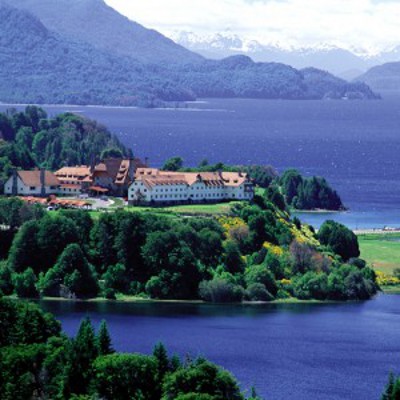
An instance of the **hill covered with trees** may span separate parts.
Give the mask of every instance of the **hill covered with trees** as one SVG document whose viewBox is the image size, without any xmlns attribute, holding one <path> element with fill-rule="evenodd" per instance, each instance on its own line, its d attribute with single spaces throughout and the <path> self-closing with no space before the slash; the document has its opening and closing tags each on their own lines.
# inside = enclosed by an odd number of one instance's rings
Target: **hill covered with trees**
<svg viewBox="0 0 400 400">
<path fill-rule="evenodd" d="M 390 62 L 392 63 L 387 63 L 377 66 L 371 68 L 364 74 L 357 78 L 357 81 L 361 81 L 368 85 L 375 90 L 379 91 L 400 92 L 400 62 Z"/>
<path fill-rule="evenodd" d="M 173 82 L 166 76 L 161 77 L 154 67 L 147 67 L 132 57 L 117 56 L 83 42 L 76 42 L 48 30 L 38 18 L 25 11 L 0 3 L 0 18 L 2 22 L 0 29 L 0 62 L 2 66 L 0 70 L 0 101 L 5 102 L 28 103 L 81 104 L 136 105 L 149 106 L 158 104 L 162 101 L 194 99 L 194 95 Z"/>
<path fill-rule="evenodd" d="M 144 28 L 113 11 L 101 0 L 76 0 L 59 2 L 22 0 L 12 3 L 5 4 L 4 0 L 0 4 L 0 17 L 3 22 L 0 26 L 0 60 L 2 67 L 0 71 L 0 101 L 20 103 L 88 104 L 155 107 L 162 106 L 165 102 L 192 100 L 198 97 L 225 97 L 287 99 L 357 98 L 372 99 L 378 98 L 365 84 L 352 84 L 316 69 L 297 70 L 284 64 L 274 63 L 255 63 L 246 56 L 235 56 L 219 61 L 205 59 L 184 49 L 158 33 Z"/>
<path fill-rule="evenodd" d="M 4 199 L 0 201 L 1 250 L 0 259 L 0 290 L 7 295 L 14 293 L 21 297 L 56 296 L 75 298 L 90 298 L 101 296 L 112 299 L 120 294 L 159 299 L 201 299 L 214 302 L 226 302 L 248 300 L 300 299 L 339 300 L 369 299 L 378 289 L 374 272 L 360 259 L 357 237 L 345 227 L 332 221 L 323 225 L 317 235 L 310 227 L 290 218 L 289 214 L 281 209 L 281 201 L 277 195 L 272 201 L 267 197 L 256 196 L 253 204 L 239 203 L 232 210 L 231 214 L 213 218 L 203 217 L 186 218 L 178 215 L 165 215 L 155 212 L 136 212 L 132 209 L 97 215 L 94 220 L 86 211 L 65 211 L 46 213 L 17 199 Z"/>
<path fill-rule="evenodd" d="M 2 191 L 4 182 L 11 174 L 12 168 L 31 169 L 35 167 L 40 167 L 55 170 L 67 165 L 90 165 L 93 157 L 98 158 L 105 152 L 111 151 L 122 156 L 131 156 L 131 152 L 122 145 L 118 139 L 103 126 L 94 121 L 78 115 L 69 113 L 61 114 L 53 118 L 49 118 L 43 109 L 33 106 L 28 106 L 23 113 L 12 109 L 5 113 L 0 113 L 0 186 Z"/>
<path fill-rule="evenodd" d="M 137 23 L 125 17 L 101 0 L 6 0 L 11 6 L 28 11 L 37 17 L 50 30 L 75 41 L 87 43 L 96 48 L 115 55 L 132 57 L 145 64 L 192 63 L 202 61 L 203 57 L 181 46 L 154 30 L 148 29 Z"/>
<path fill-rule="evenodd" d="M 89 319 L 83 320 L 75 338 L 68 338 L 61 332 L 60 325 L 51 314 L 44 313 L 39 307 L 33 304 L 0 299 L 0 386 L 1 400 L 54 399 L 64 400 L 77 399 L 86 399 L 123 400 L 132 399 L 165 400 L 171 399 L 180 400 L 246 400 L 241 392 L 237 381 L 230 373 L 203 358 L 182 361 L 177 355 L 170 357 L 161 342 L 155 346 L 152 355 L 118 353 L 113 349 L 106 323 L 102 322 L 97 333 Z M 259 399 L 255 396 L 249 400 Z"/>
</svg>

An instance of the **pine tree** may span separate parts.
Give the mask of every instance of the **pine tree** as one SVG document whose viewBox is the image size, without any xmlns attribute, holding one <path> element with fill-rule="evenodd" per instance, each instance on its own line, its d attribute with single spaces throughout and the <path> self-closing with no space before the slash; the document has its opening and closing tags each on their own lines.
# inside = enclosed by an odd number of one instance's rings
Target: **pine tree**
<svg viewBox="0 0 400 400">
<path fill-rule="evenodd" d="M 93 375 L 93 370 L 92 365 L 98 354 L 97 343 L 94 329 L 90 319 L 87 316 L 81 323 L 76 337 L 72 343 L 70 353 L 70 359 L 66 374 L 64 386 L 64 397 L 69 398 L 73 394 L 88 394 L 90 389 L 90 385 Z"/>
<path fill-rule="evenodd" d="M 393 372 L 390 372 L 389 379 L 384 392 L 381 398 L 381 400 L 392 400 L 393 398 L 394 381 L 394 377 Z"/>
<path fill-rule="evenodd" d="M 169 361 L 167 351 L 164 345 L 160 342 L 155 345 L 155 346 L 153 350 L 153 356 L 156 358 L 158 366 L 158 371 L 159 379 L 162 380 L 167 372 L 169 368 Z"/>
<path fill-rule="evenodd" d="M 113 350 L 111 338 L 109 333 L 106 321 L 103 320 L 100 325 L 100 326 L 97 338 L 97 346 L 99 355 L 106 355 L 114 353 L 114 348 Z"/>
</svg>

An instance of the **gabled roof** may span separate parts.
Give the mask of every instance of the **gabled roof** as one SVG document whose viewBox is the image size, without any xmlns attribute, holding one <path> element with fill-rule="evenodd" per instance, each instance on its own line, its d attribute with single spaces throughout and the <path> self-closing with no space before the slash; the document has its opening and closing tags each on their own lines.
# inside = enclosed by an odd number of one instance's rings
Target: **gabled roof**
<svg viewBox="0 0 400 400">
<path fill-rule="evenodd" d="M 90 169 L 90 167 L 82 165 L 83 166 L 65 167 L 64 167 L 55 172 L 56 177 L 57 176 L 71 176 L 78 177 L 83 179 L 91 174 Z"/>
<path fill-rule="evenodd" d="M 19 176 L 23 183 L 27 186 L 36 187 L 41 186 L 41 171 L 39 170 L 35 170 L 31 171 L 17 171 L 18 176 Z M 59 181 L 55 175 L 51 172 L 49 171 L 45 171 L 45 186 L 59 186 Z"/>
<path fill-rule="evenodd" d="M 117 185 L 124 185 L 129 183 L 132 178 L 130 175 L 130 171 L 135 171 L 139 168 L 145 167 L 145 164 L 141 160 L 137 158 L 133 159 L 128 159 L 110 158 L 104 160 L 96 166 L 94 172 L 94 176 L 105 177 L 109 178 Z"/>
<path fill-rule="evenodd" d="M 147 186 L 179 184 L 185 184 L 191 186 L 197 182 L 201 182 L 208 186 L 222 186 L 235 187 L 239 186 L 248 180 L 247 174 L 236 172 L 188 172 L 190 173 L 182 172 L 163 171 L 152 168 L 140 168 L 136 170 L 135 179 L 143 182 Z"/>
</svg>

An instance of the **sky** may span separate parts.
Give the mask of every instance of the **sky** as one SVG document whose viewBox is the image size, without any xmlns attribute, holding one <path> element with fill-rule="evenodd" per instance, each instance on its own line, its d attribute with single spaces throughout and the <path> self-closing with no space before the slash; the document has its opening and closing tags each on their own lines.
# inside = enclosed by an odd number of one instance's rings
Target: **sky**
<svg viewBox="0 0 400 400">
<path fill-rule="evenodd" d="M 153 28 L 168 36 L 181 31 L 193 32 L 202 35 L 208 35 L 229 30 L 243 37 L 256 40 L 264 44 L 277 43 L 284 47 L 306 47 L 321 44 L 328 44 L 350 49 L 362 49 L 370 53 L 375 53 L 400 44 L 400 0 L 105 0 L 107 4 L 131 19 L 149 28 Z"/>
</svg>

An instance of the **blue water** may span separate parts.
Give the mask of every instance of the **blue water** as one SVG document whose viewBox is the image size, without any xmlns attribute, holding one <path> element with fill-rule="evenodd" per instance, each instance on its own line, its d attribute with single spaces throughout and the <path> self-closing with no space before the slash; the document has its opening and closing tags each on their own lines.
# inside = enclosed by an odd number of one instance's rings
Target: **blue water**
<svg viewBox="0 0 400 400">
<path fill-rule="evenodd" d="M 339 193 L 352 213 L 334 217 L 354 228 L 380 228 L 386 225 L 395 227 L 400 225 L 400 97 L 390 97 L 379 101 L 306 101 L 215 99 L 183 105 L 180 109 L 151 110 L 128 108 L 76 107 L 72 106 L 46 107 L 51 115 L 66 110 L 82 113 L 105 124 L 141 157 L 148 156 L 152 166 L 160 166 L 166 158 L 177 155 L 182 156 L 188 166 L 196 165 L 205 158 L 212 162 L 222 161 L 228 164 L 271 164 L 281 171 L 290 167 L 297 168 L 307 175 L 320 175 L 326 177 Z M 324 216 L 311 216 L 314 223 L 319 226 Z"/>
<path fill-rule="evenodd" d="M 74 335 L 82 318 L 89 315 L 97 326 L 103 318 L 107 320 L 115 347 L 118 351 L 150 353 L 155 343 L 161 340 L 170 350 L 184 356 L 188 353 L 192 356 L 203 355 L 230 370 L 236 375 L 244 389 L 255 385 L 259 393 L 267 400 L 311 400 L 378 400 L 386 382 L 389 371 L 400 372 L 400 296 L 383 295 L 371 301 L 353 304 L 228 306 L 169 304 L 83 303 L 43 302 L 45 309 L 54 313 L 60 319 L 67 334 Z"/>
</svg>

